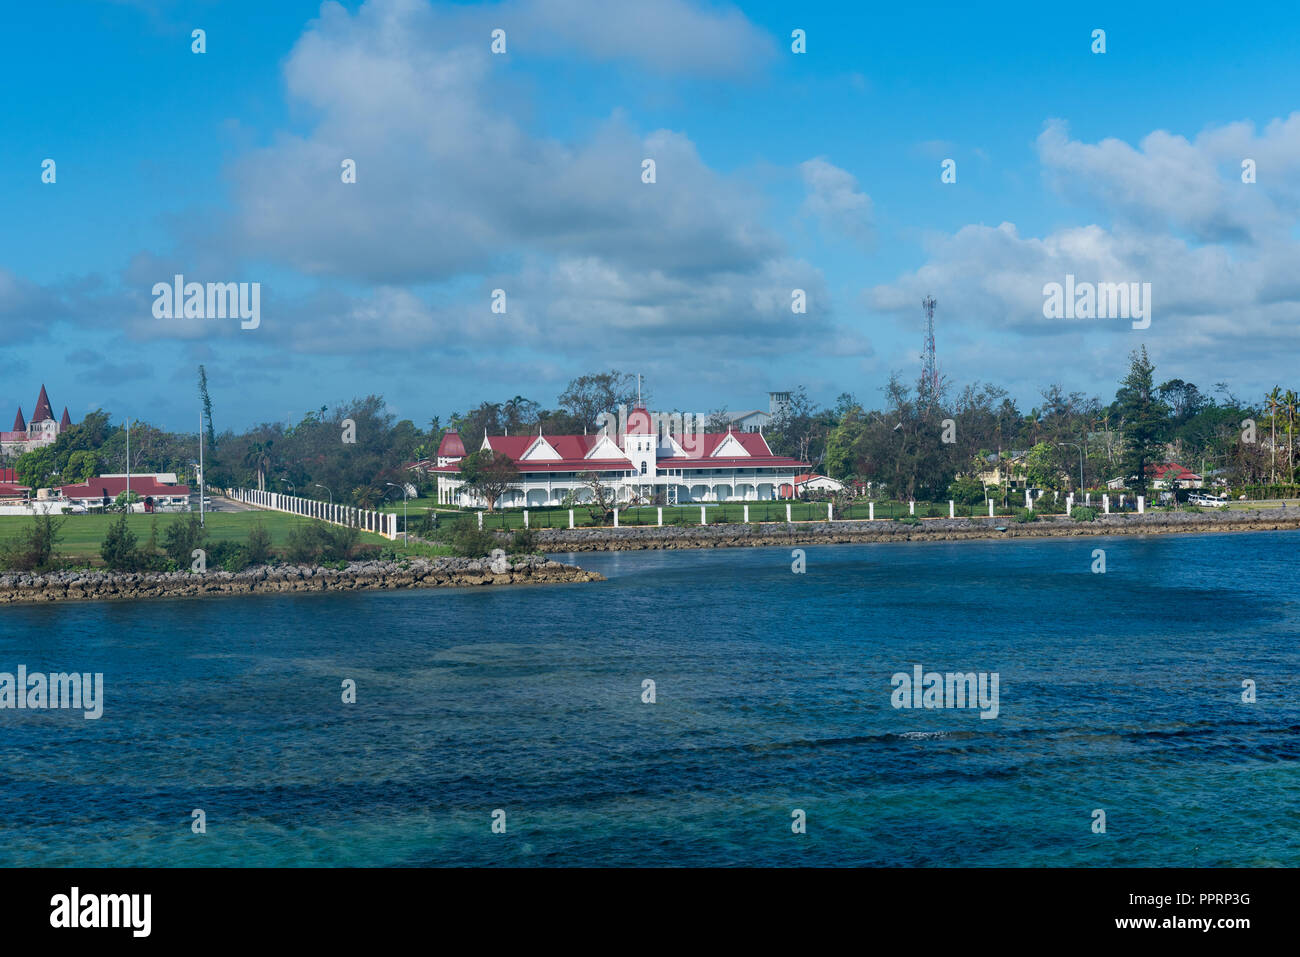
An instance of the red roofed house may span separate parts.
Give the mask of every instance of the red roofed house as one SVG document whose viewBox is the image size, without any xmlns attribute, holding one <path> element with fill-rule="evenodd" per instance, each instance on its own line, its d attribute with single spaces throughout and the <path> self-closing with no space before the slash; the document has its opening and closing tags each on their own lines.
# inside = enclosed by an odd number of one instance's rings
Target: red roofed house
<svg viewBox="0 0 1300 957">
<path fill-rule="evenodd" d="M 25 422 L 21 407 L 17 411 L 12 431 L 0 432 L 0 447 L 5 453 L 20 454 L 55 442 L 59 434 L 71 427 L 72 423 L 65 406 L 61 420 L 56 420 L 45 388 L 42 384 L 31 420 Z"/>
<path fill-rule="evenodd" d="M 26 501 L 30 492 L 30 488 L 20 484 L 14 470 L 10 468 L 0 468 L 0 501 Z"/>
<path fill-rule="evenodd" d="M 105 496 L 111 501 L 127 488 L 128 479 L 124 476 L 99 476 L 82 483 L 61 486 L 56 489 L 57 497 L 67 503 L 93 508 L 102 507 Z M 142 499 L 152 499 L 155 507 L 183 507 L 188 504 L 190 490 L 188 486 L 162 483 L 156 477 L 149 475 L 132 475 L 129 480 L 130 490 Z"/>
<path fill-rule="evenodd" d="M 653 501 L 659 493 L 667 503 L 771 500 L 780 497 L 782 483 L 788 486 L 807 468 L 807 463 L 773 454 L 760 432 L 702 433 L 682 428 L 681 416 L 654 416 L 638 405 L 619 426 L 610 414 L 602 431 L 592 435 L 539 435 L 489 436 L 485 434 L 479 448 L 510 456 L 522 474 L 517 488 L 506 492 L 498 504 L 504 507 L 559 505 L 571 491 L 579 502 L 592 496 L 580 473 L 597 473 L 603 484 L 615 488 L 616 502 Z M 438 474 L 439 502 L 470 507 L 485 505 L 481 499 L 463 490 L 456 463 L 467 453 L 463 440 L 454 430 L 444 435 L 437 454 L 437 465 L 428 470 Z"/>
</svg>

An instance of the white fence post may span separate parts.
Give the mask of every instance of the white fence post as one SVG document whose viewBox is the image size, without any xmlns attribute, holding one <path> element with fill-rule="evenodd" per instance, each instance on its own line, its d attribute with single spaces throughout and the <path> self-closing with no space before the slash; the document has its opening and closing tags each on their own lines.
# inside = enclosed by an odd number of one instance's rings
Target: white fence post
<svg viewBox="0 0 1300 957">
<path fill-rule="evenodd" d="M 909 514 L 915 516 L 915 501 L 909 501 Z"/>
<path fill-rule="evenodd" d="M 1072 514 L 1073 500 L 1073 492 L 1066 498 L 1066 513 L 1068 517 Z"/>
<path fill-rule="evenodd" d="M 1110 513 L 1110 499 L 1108 494 L 1103 496 L 1103 502 L 1104 514 L 1109 515 Z"/>
<path fill-rule="evenodd" d="M 575 529 L 575 523 L 574 510 L 569 508 L 569 529 Z"/>
<path fill-rule="evenodd" d="M 523 520 L 525 529 L 529 528 L 529 513 L 527 509 L 523 509 Z"/>
<path fill-rule="evenodd" d="M 993 501 L 989 498 L 988 503 L 988 514 L 990 518 L 994 518 L 994 505 Z"/>
<path fill-rule="evenodd" d="M 662 527 L 663 524 L 663 508 L 658 506 L 657 511 L 657 524 Z"/>
<path fill-rule="evenodd" d="M 1138 514 L 1144 514 L 1144 507 L 1145 501 L 1144 496 L 1139 495 L 1137 498 Z"/>
<path fill-rule="evenodd" d="M 792 509 L 791 504 L 787 503 L 786 507 L 787 519 L 787 523 L 792 522 Z"/>
<path fill-rule="evenodd" d="M 613 528 L 619 528 L 619 514 L 616 506 L 613 511 Z"/>
<path fill-rule="evenodd" d="M 954 500 L 949 500 L 949 505 L 950 519 L 955 517 L 955 505 Z"/>
<path fill-rule="evenodd" d="M 745 523 L 749 523 L 749 507 L 747 503 L 743 507 L 743 520 Z"/>
<path fill-rule="evenodd" d="M 832 522 L 833 518 L 833 503 L 827 502 L 827 520 Z"/>
<path fill-rule="evenodd" d="M 705 506 L 701 505 L 700 510 L 700 525 L 707 525 L 706 519 L 706 515 Z"/>
<path fill-rule="evenodd" d="M 874 501 L 868 503 L 869 513 L 869 520 L 874 520 Z"/>
<path fill-rule="evenodd" d="M 480 511 L 477 513 L 478 517 L 478 528 L 482 531 L 483 525 L 483 513 L 484 512 Z"/>
</svg>

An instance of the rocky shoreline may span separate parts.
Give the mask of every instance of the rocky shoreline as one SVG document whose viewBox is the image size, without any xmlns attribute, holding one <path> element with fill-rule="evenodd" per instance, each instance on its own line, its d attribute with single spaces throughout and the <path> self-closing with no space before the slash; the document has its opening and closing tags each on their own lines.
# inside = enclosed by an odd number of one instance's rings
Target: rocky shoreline
<svg viewBox="0 0 1300 957">
<path fill-rule="evenodd" d="M 923 519 L 921 525 L 910 525 L 893 520 L 780 523 L 723 524 L 702 526 L 626 526 L 616 529 L 536 529 L 536 545 L 551 553 L 593 551 L 779 546 L 810 544 L 939 541 L 1042 538 L 1277 530 L 1300 530 L 1300 509 L 1278 509 L 1252 511 L 1148 513 L 1141 515 L 1131 513 L 1100 516 L 1094 522 L 1081 522 L 1062 515 L 1044 516 L 1036 522 L 1018 523 L 1008 517 L 965 519 Z"/>
<path fill-rule="evenodd" d="M 259 566 L 237 573 L 215 570 L 202 574 L 186 572 L 152 573 L 121 573 L 79 570 L 34 574 L 0 574 L 0 604 L 73 600 L 119 600 L 308 592 L 604 581 L 603 575 L 535 556 L 507 559 L 503 571 L 494 570 L 490 559 L 445 558 L 355 562 L 342 569 L 292 565 Z"/>
</svg>

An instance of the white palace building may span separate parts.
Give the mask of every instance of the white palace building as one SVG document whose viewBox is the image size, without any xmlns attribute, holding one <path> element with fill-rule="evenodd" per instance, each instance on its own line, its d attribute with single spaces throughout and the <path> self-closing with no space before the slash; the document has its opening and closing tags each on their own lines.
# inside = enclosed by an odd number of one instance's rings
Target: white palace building
<svg viewBox="0 0 1300 957">
<path fill-rule="evenodd" d="M 807 471 L 807 464 L 792 458 L 774 455 L 760 432 L 707 433 L 683 428 L 680 416 L 653 415 L 639 405 L 616 423 L 610 414 L 602 431 L 593 435 L 548 435 L 484 436 L 480 448 L 509 456 L 521 472 L 517 487 L 506 492 L 497 504 L 503 507 L 559 506 L 571 491 L 577 501 L 590 500 L 592 493 L 584 473 L 598 474 L 601 484 L 614 490 L 616 503 L 652 503 L 661 492 L 665 504 L 758 501 L 792 497 L 796 477 Z M 415 467 L 437 474 L 439 503 L 466 507 L 484 507 L 482 498 L 463 489 L 456 464 L 468 453 L 458 432 L 446 432 L 437 451 L 437 463 L 417 463 Z"/>
</svg>

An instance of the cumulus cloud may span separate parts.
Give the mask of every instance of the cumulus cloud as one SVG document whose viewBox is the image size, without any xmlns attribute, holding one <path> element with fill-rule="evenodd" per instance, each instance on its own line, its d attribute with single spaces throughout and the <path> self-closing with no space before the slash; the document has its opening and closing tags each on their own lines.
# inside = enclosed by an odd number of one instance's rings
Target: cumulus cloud
<svg viewBox="0 0 1300 957">
<path fill-rule="evenodd" d="M 827 229 L 863 243 L 869 242 L 872 236 L 872 202 L 869 196 L 860 190 L 856 176 L 820 157 L 806 161 L 800 165 L 800 172 L 808 192 L 802 208 L 804 213 L 814 217 Z"/>
</svg>

